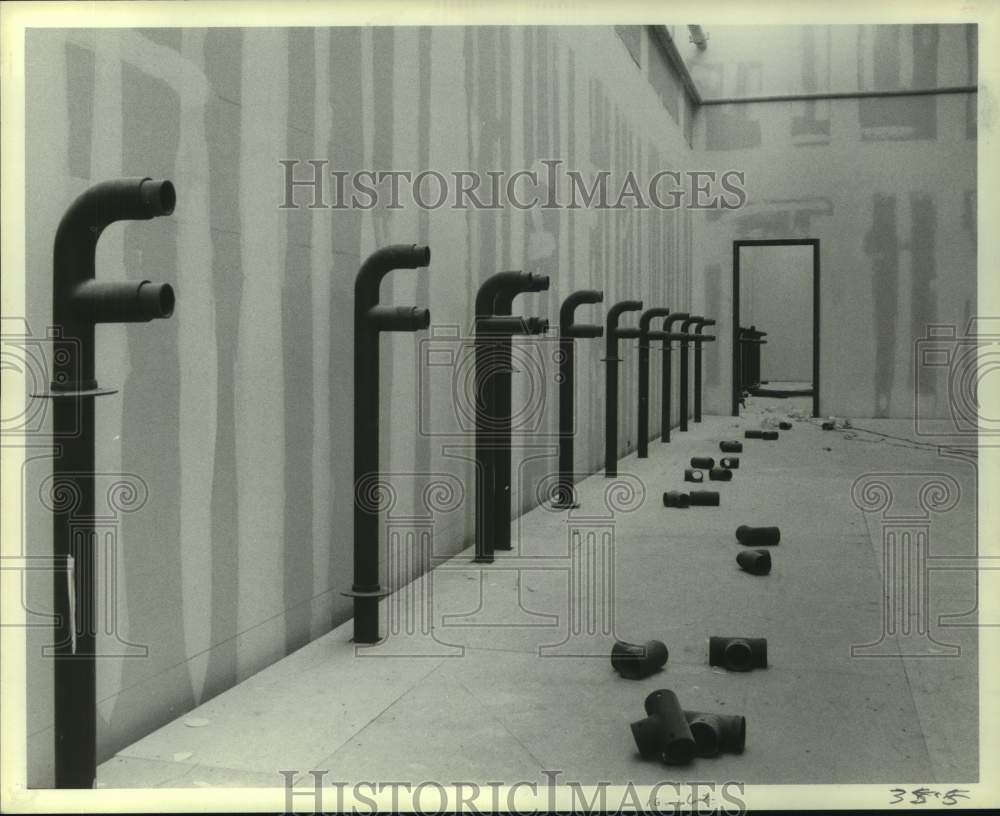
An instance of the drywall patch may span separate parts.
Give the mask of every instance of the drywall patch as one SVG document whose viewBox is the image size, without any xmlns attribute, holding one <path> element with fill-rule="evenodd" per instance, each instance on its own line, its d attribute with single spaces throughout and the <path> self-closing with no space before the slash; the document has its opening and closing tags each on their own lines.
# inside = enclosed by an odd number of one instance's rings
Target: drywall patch
<svg viewBox="0 0 1000 816">
<path fill-rule="evenodd" d="M 91 160 L 94 86 L 95 78 L 95 56 L 92 50 L 67 42 L 65 46 L 67 95 L 69 124 L 68 167 L 70 174 L 82 179 L 90 180 Z"/>
</svg>

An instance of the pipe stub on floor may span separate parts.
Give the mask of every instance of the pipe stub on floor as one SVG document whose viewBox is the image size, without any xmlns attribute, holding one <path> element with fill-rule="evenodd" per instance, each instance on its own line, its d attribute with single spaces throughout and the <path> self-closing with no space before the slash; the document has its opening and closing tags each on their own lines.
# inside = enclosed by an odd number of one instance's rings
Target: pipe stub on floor
<svg viewBox="0 0 1000 816">
<path fill-rule="evenodd" d="M 780 540 L 780 530 L 777 526 L 755 527 L 744 525 L 739 525 L 735 532 L 735 536 L 740 543 L 746 546 L 756 547 L 777 545 Z"/>
<path fill-rule="evenodd" d="M 726 453 L 741 453 L 743 448 L 742 443 L 735 440 L 728 440 L 720 442 L 720 451 Z"/>
<path fill-rule="evenodd" d="M 716 491 L 690 491 L 689 496 L 691 506 L 720 506 L 720 494 Z"/>
</svg>

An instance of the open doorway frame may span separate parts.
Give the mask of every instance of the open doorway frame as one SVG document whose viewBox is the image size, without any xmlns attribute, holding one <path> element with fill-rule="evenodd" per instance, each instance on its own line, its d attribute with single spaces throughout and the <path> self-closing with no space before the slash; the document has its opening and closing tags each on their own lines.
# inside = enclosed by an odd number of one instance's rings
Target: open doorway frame
<svg viewBox="0 0 1000 816">
<path fill-rule="evenodd" d="M 820 239 L 757 239 L 735 240 L 733 244 L 733 276 L 732 309 L 733 313 L 732 332 L 732 416 L 739 416 L 740 397 L 738 385 L 740 310 L 740 269 L 741 259 L 740 250 L 744 247 L 812 246 L 813 250 L 812 258 L 813 300 L 812 386 L 809 392 L 803 392 L 803 396 L 812 395 L 813 403 L 812 417 L 820 417 Z"/>
</svg>

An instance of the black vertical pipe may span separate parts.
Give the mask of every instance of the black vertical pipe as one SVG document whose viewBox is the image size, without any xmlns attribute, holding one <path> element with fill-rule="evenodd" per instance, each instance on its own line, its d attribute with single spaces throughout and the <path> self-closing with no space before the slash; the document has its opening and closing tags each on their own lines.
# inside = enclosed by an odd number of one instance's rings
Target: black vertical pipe
<svg viewBox="0 0 1000 816">
<path fill-rule="evenodd" d="M 696 325 L 695 332 L 698 339 L 695 340 L 694 357 L 694 422 L 698 423 L 702 422 L 702 348 L 704 342 L 710 341 L 710 337 L 702 334 L 702 330 L 708 326 L 716 325 L 716 321 L 712 319 L 703 319 Z"/>
<path fill-rule="evenodd" d="M 172 315 L 176 296 L 169 285 L 146 282 L 97 283 L 95 263 L 97 243 L 104 229 L 118 220 L 147 220 L 172 213 L 177 199 L 172 182 L 140 178 L 125 178 L 97 184 L 80 195 L 66 211 L 55 234 L 53 261 L 53 322 L 57 335 L 54 343 L 53 378 L 48 393 L 35 395 L 54 399 L 53 424 L 55 451 L 53 466 L 53 497 L 73 497 L 73 502 L 53 502 L 53 557 L 57 568 L 53 574 L 54 639 L 55 786 L 62 789 L 92 788 L 96 774 L 97 745 L 95 644 L 97 623 L 95 586 L 96 554 L 94 529 L 95 397 L 115 392 L 98 386 L 95 370 L 95 323 L 144 322 Z"/>
<path fill-rule="evenodd" d="M 606 319 L 605 339 L 606 343 L 606 399 L 605 422 L 605 474 L 609 479 L 617 476 L 618 443 L 618 376 L 620 359 L 618 355 L 618 339 L 624 338 L 638 337 L 638 328 L 619 328 L 618 322 L 620 317 L 625 311 L 642 311 L 643 305 L 642 301 L 627 300 L 616 303 L 609 309 Z"/>
<path fill-rule="evenodd" d="M 379 290 L 382 279 L 392 270 L 425 267 L 430 263 L 430 248 L 416 245 L 392 245 L 378 250 L 366 259 L 356 276 L 354 326 L 354 480 L 353 581 L 351 591 L 346 594 L 354 598 L 354 642 L 375 644 L 379 639 L 379 599 L 389 592 L 380 586 L 379 566 L 380 544 L 379 528 L 379 342 L 382 331 L 418 331 L 429 327 L 430 313 L 426 308 L 379 306 Z"/>
<path fill-rule="evenodd" d="M 735 368 L 734 394 L 736 395 L 736 402 L 741 401 L 744 388 L 746 364 L 746 352 L 745 329 L 739 326 L 737 333 L 737 337 L 735 341 L 737 352 L 735 356 L 736 363 Z"/>
<path fill-rule="evenodd" d="M 511 452 L 512 382 L 512 345 L 511 334 L 498 335 L 494 343 L 495 363 L 496 371 L 491 392 L 493 401 L 491 410 L 498 439 L 493 460 L 496 478 L 493 496 L 495 504 L 494 513 L 497 523 L 494 542 L 495 550 L 511 550 L 510 525 L 512 500 L 511 486 L 512 457 Z M 509 316 L 512 311 L 512 300 L 519 294 L 527 292 L 540 292 L 549 290 L 549 277 L 518 272 L 518 277 L 508 285 L 498 287 L 494 297 L 492 313 L 497 316 Z"/>
<path fill-rule="evenodd" d="M 95 502 L 94 485 L 95 453 L 95 416 L 94 397 L 82 396 L 78 399 L 60 398 L 55 400 L 53 417 L 55 433 L 78 426 L 79 433 L 63 435 L 63 441 L 56 444 L 54 495 L 74 495 L 78 504 L 54 515 L 54 553 L 53 594 L 55 616 L 55 784 L 57 788 L 92 788 L 96 774 L 97 757 L 96 684 L 96 602 L 93 584 L 96 565 L 95 535 L 87 519 L 92 519 Z"/>
<path fill-rule="evenodd" d="M 689 384 L 688 380 L 689 370 L 689 339 L 683 339 L 680 345 L 679 423 L 679 431 L 684 432 L 688 431 L 688 400 Z M 681 323 L 681 332 L 687 334 L 690 326 L 701 320 L 701 316 L 690 316 Z"/>
<path fill-rule="evenodd" d="M 559 473 L 552 506 L 562 509 L 577 508 L 574 486 L 574 447 L 573 443 L 575 431 L 574 409 L 575 397 L 575 338 L 600 338 L 604 332 L 603 326 L 591 324 L 578 324 L 574 322 L 576 308 L 582 304 L 595 304 L 603 302 L 603 292 L 599 290 L 579 290 L 566 297 L 560 308 L 559 418 L 559 446 L 558 461 Z"/>
<path fill-rule="evenodd" d="M 637 458 L 648 458 L 649 416 L 649 384 L 650 324 L 654 318 L 667 316 L 670 310 L 665 307 L 653 307 L 643 312 L 639 321 L 638 380 L 638 421 Z"/>
<path fill-rule="evenodd" d="M 664 335 L 662 339 L 662 348 L 663 352 L 662 369 L 661 428 L 661 441 L 669 444 L 672 419 L 672 340 L 670 326 L 675 322 L 685 320 L 690 316 L 688 312 L 678 312 L 670 315 L 665 319 L 663 326 Z"/>
<path fill-rule="evenodd" d="M 500 432 L 504 424 L 496 417 L 497 403 L 496 388 L 505 368 L 509 369 L 509 358 L 505 358 L 504 340 L 512 334 L 538 334 L 547 331 L 549 321 L 536 318 L 501 316 L 492 314 L 499 292 L 507 290 L 513 293 L 530 290 L 531 280 L 543 280 L 519 271 L 505 271 L 490 276 L 481 285 L 475 298 L 475 364 L 474 387 L 475 415 L 475 474 L 476 496 L 475 523 L 475 562 L 492 564 L 500 521 L 496 515 L 499 478 L 496 463 L 498 450 L 505 446 L 509 449 L 510 439 Z"/>
</svg>

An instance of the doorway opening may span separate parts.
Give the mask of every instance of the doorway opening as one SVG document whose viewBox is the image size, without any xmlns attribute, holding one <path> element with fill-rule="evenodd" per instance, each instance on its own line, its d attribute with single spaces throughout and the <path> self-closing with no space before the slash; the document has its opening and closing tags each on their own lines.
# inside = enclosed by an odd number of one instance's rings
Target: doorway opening
<svg viewBox="0 0 1000 816">
<path fill-rule="evenodd" d="M 732 416 L 738 416 L 747 396 L 811 402 L 811 415 L 820 417 L 820 248 L 818 239 L 760 239 L 733 241 L 733 309 Z"/>
</svg>

